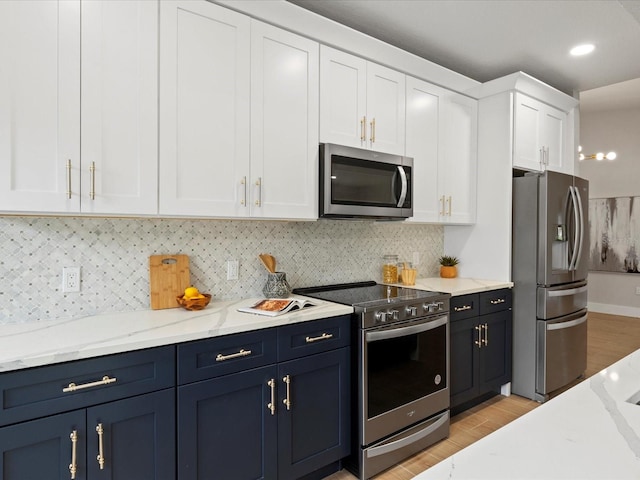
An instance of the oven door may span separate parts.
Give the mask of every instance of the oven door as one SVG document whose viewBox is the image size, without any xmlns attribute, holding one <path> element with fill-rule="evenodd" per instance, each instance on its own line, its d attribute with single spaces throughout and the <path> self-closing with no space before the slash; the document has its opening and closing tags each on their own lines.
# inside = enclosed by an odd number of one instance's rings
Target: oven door
<svg viewBox="0 0 640 480">
<path fill-rule="evenodd" d="M 448 376 L 449 372 L 449 315 L 438 315 L 369 329 L 361 331 L 361 377 L 362 381 L 361 402 L 362 421 L 361 438 L 363 447 L 449 408 Z"/>
</svg>

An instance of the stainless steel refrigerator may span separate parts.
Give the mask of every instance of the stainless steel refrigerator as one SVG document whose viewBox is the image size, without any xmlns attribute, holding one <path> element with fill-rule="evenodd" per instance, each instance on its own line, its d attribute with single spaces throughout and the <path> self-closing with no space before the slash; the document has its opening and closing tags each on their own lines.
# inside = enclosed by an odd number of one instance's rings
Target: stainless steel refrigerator
<svg viewBox="0 0 640 480">
<path fill-rule="evenodd" d="M 547 171 L 543 173 L 529 173 L 513 179 L 513 239 L 512 256 L 513 302 L 513 369 L 512 392 L 540 402 L 546 401 L 551 393 L 583 375 L 586 368 L 587 338 L 587 257 L 589 248 L 588 227 L 588 181 L 574 176 Z"/>
</svg>

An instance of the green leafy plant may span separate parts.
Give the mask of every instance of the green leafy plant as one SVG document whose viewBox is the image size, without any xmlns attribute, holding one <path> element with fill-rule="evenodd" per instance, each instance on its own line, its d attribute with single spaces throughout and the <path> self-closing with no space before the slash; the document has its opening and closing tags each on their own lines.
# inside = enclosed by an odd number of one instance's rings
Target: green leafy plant
<svg viewBox="0 0 640 480">
<path fill-rule="evenodd" d="M 445 266 L 455 266 L 460 263 L 459 259 L 457 257 L 453 256 L 445 256 L 447 255 L 439 257 L 439 261 L 440 265 Z"/>
</svg>

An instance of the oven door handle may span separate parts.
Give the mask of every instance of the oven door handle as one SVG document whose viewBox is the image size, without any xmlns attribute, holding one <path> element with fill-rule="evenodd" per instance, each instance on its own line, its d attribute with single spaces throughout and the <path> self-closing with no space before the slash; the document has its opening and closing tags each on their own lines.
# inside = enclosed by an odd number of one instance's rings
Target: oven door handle
<svg viewBox="0 0 640 480">
<path fill-rule="evenodd" d="M 431 330 L 446 324 L 448 320 L 448 315 L 444 315 L 429 321 L 422 323 L 390 329 L 369 331 L 365 331 L 365 339 L 367 343 L 383 340 L 401 337 L 424 332 Z"/>
</svg>

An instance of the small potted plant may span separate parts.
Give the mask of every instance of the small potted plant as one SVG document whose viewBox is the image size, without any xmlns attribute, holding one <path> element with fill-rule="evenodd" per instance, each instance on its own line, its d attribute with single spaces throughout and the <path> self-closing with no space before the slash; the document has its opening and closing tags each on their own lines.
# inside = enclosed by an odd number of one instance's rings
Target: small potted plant
<svg viewBox="0 0 640 480">
<path fill-rule="evenodd" d="M 440 257 L 439 262 L 441 266 L 440 269 L 440 276 L 443 278 L 455 278 L 457 275 L 457 264 L 459 264 L 459 259 L 454 256 L 449 256 L 445 255 Z"/>
</svg>

